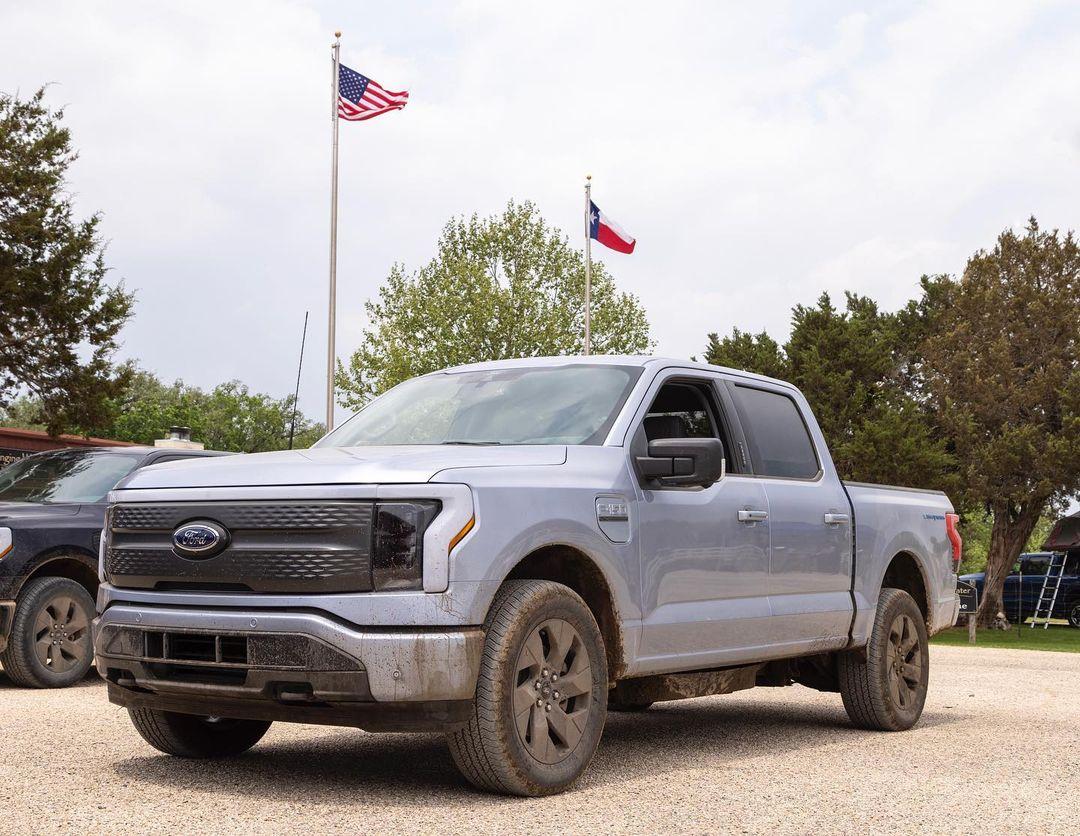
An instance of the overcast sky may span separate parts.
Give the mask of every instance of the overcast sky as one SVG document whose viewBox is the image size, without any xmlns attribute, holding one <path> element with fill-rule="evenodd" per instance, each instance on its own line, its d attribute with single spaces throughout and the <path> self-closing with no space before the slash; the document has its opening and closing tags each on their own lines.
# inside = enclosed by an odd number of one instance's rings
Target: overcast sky
<svg viewBox="0 0 1080 836">
<path fill-rule="evenodd" d="M 358 343 L 364 308 L 396 260 L 412 270 L 431 258 L 440 228 L 454 213 L 496 214 L 509 199 L 530 199 L 580 246 L 583 179 L 592 173 L 595 201 L 639 241 L 633 256 L 603 255 L 619 285 L 642 298 L 661 354 L 685 357 L 701 351 L 708 332 L 739 328 L 786 337 L 791 305 L 851 288 L 894 308 L 914 294 L 920 274 L 962 271 L 966 257 L 1033 213 L 1047 227 L 1080 227 L 1080 4 L 1073 2 L 781 3 L 487 2 L 87 2 L 16 3 L 0 2 L 0 90 L 25 94 L 50 81 L 49 103 L 63 106 L 81 156 L 71 175 L 81 212 L 101 211 L 112 275 L 138 294 L 136 316 L 123 332 L 123 353 L 164 377 L 209 386 L 234 377 L 278 397 L 292 390 L 304 310 L 312 315 L 300 401 L 306 412 L 321 419 L 325 370 L 330 127 L 329 48 L 334 28 L 343 29 L 342 61 L 391 89 L 409 89 L 409 108 L 366 123 L 342 123 L 338 349 L 345 358 Z"/>
</svg>

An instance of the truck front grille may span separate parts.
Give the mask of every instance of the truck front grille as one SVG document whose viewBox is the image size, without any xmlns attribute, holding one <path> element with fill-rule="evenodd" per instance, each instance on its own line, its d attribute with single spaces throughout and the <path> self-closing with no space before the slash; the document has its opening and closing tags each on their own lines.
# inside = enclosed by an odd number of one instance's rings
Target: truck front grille
<svg viewBox="0 0 1080 836">
<path fill-rule="evenodd" d="M 111 582 L 122 587 L 179 590 L 204 590 L 223 589 L 270 593 L 369 591 L 372 587 L 371 554 L 373 503 L 365 501 L 336 501 L 304 502 L 286 501 L 282 502 L 146 503 L 118 504 L 111 509 L 105 560 L 106 574 Z M 218 524 L 229 533 L 228 545 L 218 554 L 205 558 L 180 555 L 173 547 L 173 531 L 194 521 L 208 521 Z"/>
</svg>

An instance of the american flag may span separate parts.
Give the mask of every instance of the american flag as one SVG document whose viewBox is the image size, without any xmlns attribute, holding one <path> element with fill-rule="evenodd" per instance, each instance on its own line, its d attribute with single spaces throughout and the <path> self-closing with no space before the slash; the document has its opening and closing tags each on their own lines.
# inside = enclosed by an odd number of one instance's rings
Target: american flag
<svg viewBox="0 0 1080 836">
<path fill-rule="evenodd" d="M 378 83 L 339 63 L 339 82 L 338 117 L 348 121 L 362 121 L 395 110 L 403 109 L 408 101 L 408 92 L 394 92 L 385 90 Z"/>
</svg>

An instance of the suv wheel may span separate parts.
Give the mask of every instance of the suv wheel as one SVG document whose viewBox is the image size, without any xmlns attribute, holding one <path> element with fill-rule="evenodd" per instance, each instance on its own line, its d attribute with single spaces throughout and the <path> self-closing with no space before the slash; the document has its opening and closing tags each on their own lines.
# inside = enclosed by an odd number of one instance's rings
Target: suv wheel
<svg viewBox="0 0 1080 836">
<path fill-rule="evenodd" d="M 75 684 L 84 678 L 92 664 L 93 652 L 90 625 L 95 609 L 94 601 L 82 585 L 66 578 L 42 577 L 27 582 L 18 598 L 8 647 L 0 656 L 4 670 L 13 681 L 25 687 L 44 688 L 62 688 Z"/>
<path fill-rule="evenodd" d="M 913 598 L 905 591 L 885 587 L 881 592 L 865 658 L 855 653 L 841 653 L 838 660 L 840 689 L 846 711 L 855 725 L 866 729 L 895 731 L 908 729 L 917 722 L 922 712 L 927 692 L 929 671 L 928 639 L 924 619 Z"/>
<path fill-rule="evenodd" d="M 471 783 L 484 790 L 524 796 L 548 795 L 565 790 L 583 773 L 597 749 L 606 716 L 607 666 L 603 640 L 592 614 L 582 599 L 568 587 L 546 580 L 507 581 L 498 593 L 485 623 L 485 645 L 476 692 L 474 711 L 467 725 L 448 735 L 449 748 L 456 765 Z"/>
<path fill-rule="evenodd" d="M 1076 604 L 1070 612 L 1068 620 L 1070 625 L 1075 628 L 1080 628 L 1080 604 Z"/>
<path fill-rule="evenodd" d="M 162 752 L 179 757 L 204 759 L 225 757 L 239 754 L 251 748 L 265 735 L 271 724 L 267 721 L 220 718 L 182 714 L 146 708 L 129 708 L 129 715 L 136 729 L 147 743 Z"/>
</svg>

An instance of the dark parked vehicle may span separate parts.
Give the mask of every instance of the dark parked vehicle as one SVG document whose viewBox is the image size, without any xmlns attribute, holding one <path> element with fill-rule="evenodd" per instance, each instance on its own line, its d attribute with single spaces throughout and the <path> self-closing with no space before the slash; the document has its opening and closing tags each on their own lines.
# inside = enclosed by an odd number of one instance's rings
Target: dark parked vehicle
<svg viewBox="0 0 1080 836">
<path fill-rule="evenodd" d="M 1036 606 L 1041 594 L 1052 556 L 1051 552 L 1023 553 L 1005 582 L 1003 597 L 1003 609 L 1008 620 L 1021 622 L 1035 615 Z M 1071 626 L 1080 628 L 1080 548 L 1067 551 L 1059 589 L 1052 613 L 1053 618 L 1068 620 Z M 961 576 L 960 580 L 974 583 L 981 601 L 985 573 L 974 573 Z M 1054 576 L 1059 571 L 1055 567 Z"/>
<path fill-rule="evenodd" d="M 13 681 L 27 687 L 65 687 L 82 679 L 93 661 L 90 621 L 94 617 L 100 535 L 104 524 L 107 494 L 126 474 L 149 465 L 220 454 L 208 451 L 139 447 L 105 447 L 53 451 L 25 457 L 0 470 L 0 664 Z"/>
</svg>

